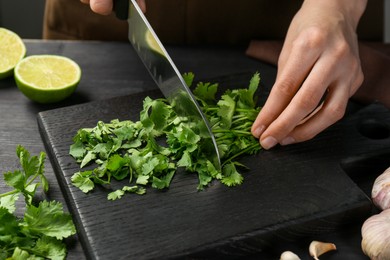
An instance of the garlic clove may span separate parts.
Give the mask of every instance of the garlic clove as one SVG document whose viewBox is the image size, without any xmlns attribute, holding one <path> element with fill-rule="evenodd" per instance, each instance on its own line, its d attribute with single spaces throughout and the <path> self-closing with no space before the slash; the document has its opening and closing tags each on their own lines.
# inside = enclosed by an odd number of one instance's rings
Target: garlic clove
<svg viewBox="0 0 390 260">
<path fill-rule="evenodd" d="M 335 244 L 331 243 L 322 242 L 318 241 L 312 241 L 309 247 L 309 252 L 312 257 L 316 260 L 318 260 L 318 257 L 323 254 L 330 251 L 335 250 L 336 250 L 336 248 Z"/>
<path fill-rule="evenodd" d="M 390 208 L 390 168 L 389 166 L 382 174 L 378 176 L 374 182 L 373 187 L 371 194 L 372 199 L 374 204 L 382 210 Z"/>
<path fill-rule="evenodd" d="M 290 251 L 286 251 L 282 253 L 280 257 L 280 260 L 300 260 L 300 258 L 294 253 Z"/>
<path fill-rule="evenodd" d="M 361 230 L 362 238 L 361 246 L 364 253 L 372 260 L 386 259 L 390 259 L 390 209 L 386 209 L 380 213 L 369 218 L 364 222 Z"/>
</svg>

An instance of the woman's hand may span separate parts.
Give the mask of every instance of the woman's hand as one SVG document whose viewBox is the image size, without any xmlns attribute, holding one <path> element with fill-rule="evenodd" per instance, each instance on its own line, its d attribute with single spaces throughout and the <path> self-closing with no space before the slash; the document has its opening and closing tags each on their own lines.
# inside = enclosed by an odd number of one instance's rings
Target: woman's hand
<svg viewBox="0 0 390 260">
<path fill-rule="evenodd" d="M 80 0 L 82 3 L 89 4 L 93 12 L 103 15 L 110 15 L 113 9 L 113 0 Z M 145 0 L 137 0 L 137 2 L 139 6 L 143 12 L 146 12 L 146 5 Z"/>
<path fill-rule="evenodd" d="M 301 8 L 295 16 L 290 25 L 278 62 L 278 70 L 275 83 L 267 100 L 252 127 L 252 132 L 254 136 L 259 138 L 263 149 L 269 149 L 277 144 L 286 145 L 311 139 L 323 130 L 343 117 L 348 100 L 357 90 L 363 81 L 363 75 L 360 63 L 356 30 L 358 22 L 365 9 L 367 0 L 305 0 Z"/>
</svg>

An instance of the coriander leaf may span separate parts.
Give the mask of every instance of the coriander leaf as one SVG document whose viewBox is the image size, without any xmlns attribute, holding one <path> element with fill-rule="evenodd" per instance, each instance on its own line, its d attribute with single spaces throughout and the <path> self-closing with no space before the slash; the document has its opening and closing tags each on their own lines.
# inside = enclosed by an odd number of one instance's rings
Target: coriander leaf
<svg viewBox="0 0 390 260">
<path fill-rule="evenodd" d="M 252 96 L 252 99 L 253 101 L 253 97 L 259 85 L 260 81 L 260 75 L 258 72 L 254 74 L 251 79 L 250 82 L 248 89 Z"/>
<path fill-rule="evenodd" d="M 192 164 L 192 159 L 188 151 L 185 151 L 182 156 L 180 160 L 177 162 L 177 166 L 182 167 L 190 167 Z"/>
<path fill-rule="evenodd" d="M 150 116 L 150 117 L 153 122 L 155 126 L 154 130 L 159 131 L 161 131 L 166 127 L 167 123 L 167 117 L 168 119 L 172 110 L 168 107 L 168 105 L 160 100 L 158 100 L 153 103 L 152 112 Z"/>
<path fill-rule="evenodd" d="M 108 200 L 114 200 L 122 198 L 122 196 L 123 196 L 125 192 L 122 190 L 115 190 L 117 191 L 110 192 L 107 197 Z"/>
<path fill-rule="evenodd" d="M 76 231 L 71 218 L 69 214 L 64 213 L 62 205 L 60 202 L 52 201 L 51 202 L 45 201 L 41 201 L 37 208 L 33 205 L 28 205 L 24 217 L 24 222 L 20 224 L 31 232 L 37 234 L 43 234 L 50 237 L 54 237 L 58 239 L 62 239 L 74 234 Z"/>
<path fill-rule="evenodd" d="M 150 118 L 148 113 L 149 113 L 150 106 L 151 108 L 153 104 L 153 100 L 149 97 L 146 97 L 143 102 L 143 109 L 140 113 L 140 120 L 144 128 L 149 132 L 151 131 L 154 125 L 153 126 L 153 122 Z"/>
<path fill-rule="evenodd" d="M 16 190 L 23 191 L 26 180 L 26 178 L 22 171 L 16 170 L 14 172 L 10 172 L 4 173 L 4 179 L 7 185 L 16 189 Z"/>
<path fill-rule="evenodd" d="M 8 242 L 12 241 L 12 237 L 19 232 L 20 228 L 19 227 L 17 218 L 10 212 L 6 208 L 2 207 L 0 207 L 0 246 L 5 242 L 9 241 Z"/>
<path fill-rule="evenodd" d="M 174 170 L 170 170 L 166 175 L 159 178 L 155 176 L 153 176 L 152 185 L 152 187 L 159 189 L 161 189 L 168 188 L 173 177 L 175 172 Z"/>
<path fill-rule="evenodd" d="M 36 173 L 41 176 L 43 176 L 44 172 L 44 163 L 46 158 L 46 154 L 42 152 L 41 152 L 39 156 L 38 162 L 37 169 Z"/>
<path fill-rule="evenodd" d="M 144 108 L 141 112 L 140 115 L 140 119 L 145 128 L 150 132 L 152 130 L 159 132 L 160 132 L 164 129 L 167 124 L 167 120 L 171 114 L 171 110 L 167 104 L 160 100 L 153 100 L 149 98 L 146 98 L 144 102 Z"/>
<path fill-rule="evenodd" d="M 14 250 L 13 254 L 11 258 L 13 260 L 33 260 L 37 259 L 38 260 L 40 258 L 34 257 L 35 256 L 29 254 L 29 252 L 18 247 L 17 246 Z"/>
<path fill-rule="evenodd" d="M 153 100 L 147 97 L 144 101 L 143 109 L 140 113 L 140 120 L 149 134 L 152 130 L 160 134 L 162 130 L 166 127 L 167 123 L 167 119 L 168 119 L 172 111 L 170 107 L 165 103 L 161 100 Z"/>
<path fill-rule="evenodd" d="M 109 142 L 105 143 L 99 143 L 93 147 L 92 152 L 97 155 L 101 159 L 107 159 L 109 156 L 112 149 L 113 151 L 113 144 L 112 142 Z"/>
<path fill-rule="evenodd" d="M 25 199 L 27 205 L 31 204 L 35 193 L 37 189 L 40 184 L 41 183 L 33 183 L 25 187 L 23 194 L 25 198 Z"/>
<path fill-rule="evenodd" d="M 227 163 L 223 168 L 223 176 L 221 182 L 226 185 L 229 186 L 234 186 L 242 184 L 243 180 L 243 178 L 241 174 L 237 171 L 235 166 L 234 163 Z"/>
<path fill-rule="evenodd" d="M 224 127 L 228 129 L 231 127 L 233 115 L 235 110 L 236 104 L 234 100 L 228 95 L 223 95 L 221 99 L 217 104 L 219 106 L 218 117 L 219 115 L 221 119 L 221 123 L 223 126 Z"/>
<path fill-rule="evenodd" d="M 35 254 L 40 254 L 38 255 L 47 258 L 45 259 L 58 260 L 62 260 L 66 258 L 66 248 L 65 244 L 61 241 L 55 238 L 46 236 L 43 236 L 43 237 L 37 240 L 36 244 L 33 249 L 32 249 Z"/>
<path fill-rule="evenodd" d="M 122 189 L 123 191 L 131 193 L 135 193 L 139 195 L 142 195 L 146 193 L 146 189 L 142 187 L 139 187 L 135 185 L 136 186 L 124 186 Z"/>
<path fill-rule="evenodd" d="M 145 160 L 145 156 L 140 154 L 140 151 L 136 150 L 132 150 L 131 154 L 129 155 L 131 168 L 135 170 L 136 172 L 141 173 L 141 169 L 143 164 L 144 164 Z"/>
<path fill-rule="evenodd" d="M 131 140 L 133 139 L 136 132 L 136 130 L 133 125 L 132 127 L 133 122 L 129 121 L 124 121 L 120 126 L 112 131 L 117 137 L 118 139 L 125 140 Z"/>
<path fill-rule="evenodd" d="M 140 175 L 137 177 L 136 184 L 145 185 L 147 184 L 150 176 L 148 175 Z"/>
<path fill-rule="evenodd" d="M 197 143 L 201 140 L 201 137 L 197 134 L 189 127 L 184 125 L 185 124 L 181 124 L 178 126 L 169 133 L 167 135 L 167 142 L 172 152 L 176 153 L 176 157 L 179 158 L 181 157 L 183 152 L 186 151 L 191 152 L 195 151 L 198 147 Z"/>
<path fill-rule="evenodd" d="M 91 138 L 91 133 L 92 129 L 90 128 L 83 128 L 78 130 L 76 135 L 73 138 L 73 142 L 75 143 L 79 142 L 79 141 L 83 143 L 85 142 L 89 142 L 89 141 Z"/>
<path fill-rule="evenodd" d="M 199 183 L 197 189 L 199 190 L 203 190 L 205 186 L 206 186 L 212 181 L 212 177 L 207 173 L 209 172 L 203 171 L 198 171 L 198 175 Z"/>
<path fill-rule="evenodd" d="M 142 141 L 138 139 L 135 139 L 123 144 L 122 147 L 123 149 L 138 148 L 142 145 Z"/>
<path fill-rule="evenodd" d="M 13 213 L 16 209 L 15 203 L 18 199 L 19 197 L 19 193 L 14 193 L 16 194 L 12 194 L 2 197 L 0 197 L 0 207 L 6 208 L 10 213 Z M 1 231 L 0 233 L 1 235 Z"/>
<path fill-rule="evenodd" d="M 239 99 L 237 102 L 237 106 L 240 108 L 254 108 L 255 106 L 256 100 L 254 99 L 254 95 L 258 87 L 260 81 L 260 77 L 259 73 L 255 73 L 251 79 L 250 82 L 248 89 L 244 89 L 236 90 L 235 91 L 239 97 Z"/>
<path fill-rule="evenodd" d="M 117 154 L 113 154 L 109 159 L 107 165 L 107 169 L 112 172 L 115 172 L 121 169 L 121 168 L 129 161 Z"/>
<path fill-rule="evenodd" d="M 83 159 L 81 163 L 80 168 L 82 168 L 88 164 L 89 163 L 96 158 L 96 154 L 94 153 L 92 152 L 94 151 L 88 151 L 86 155 Z"/>
<path fill-rule="evenodd" d="M 46 193 L 49 189 L 49 183 L 45 175 L 43 174 L 40 175 L 40 181 L 43 189 Z"/>
<path fill-rule="evenodd" d="M 154 154 L 159 154 L 163 156 L 169 156 L 171 153 L 170 149 L 166 147 L 164 147 L 158 144 L 156 139 L 154 137 L 150 136 L 149 136 L 147 141 L 146 141 L 147 143 L 143 150 L 141 148 L 140 150 L 145 154 L 149 152 L 151 152 Z"/>
<path fill-rule="evenodd" d="M 83 172 L 76 172 L 71 178 L 72 184 L 77 187 L 85 193 L 86 193 L 94 189 L 94 183 L 91 179 L 92 171 L 85 171 Z"/>
<path fill-rule="evenodd" d="M 110 151 L 110 154 L 116 152 L 120 149 L 122 145 L 122 141 L 123 141 L 122 139 L 113 137 L 111 140 L 113 144 Z"/>
<path fill-rule="evenodd" d="M 222 177 L 222 176 L 221 172 L 216 169 L 214 165 L 211 161 L 207 160 L 206 163 L 206 170 L 210 175 L 211 176 L 216 179 L 221 179 Z"/>
<path fill-rule="evenodd" d="M 154 157 L 149 157 L 148 159 L 142 166 L 141 174 L 143 175 L 147 175 L 153 171 L 156 166 L 158 166 L 159 162 L 158 158 Z"/>
<path fill-rule="evenodd" d="M 201 102 L 203 106 L 210 105 L 214 104 L 216 99 L 215 97 L 218 89 L 218 84 L 213 84 L 200 82 L 200 84 L 199 82 L 194 90 L 194 94 Z"/>
<path fill-rule="evenodd" d="M 209 172 L 206 170 L 208 169 L 203 166 L 206 164 L 202 163 L 200 164 L 198 164 L 198 168 L 197 169 L 199 182 L 198 186 L 198 190 L 203 190 L 213 179 Z"/>
<path fill-rule="evenodd" d="M 35 156 L 30 157 L 30 153 L 22 146 L 18 145 L 16 149 L 16 152 L 23 170 L 24 171 L 16 170 L 13 172 L 8 172 L 4 174 L 4 179 L 7 185 L 12 187 L 16 190 L 13 192 L 18 192 L 22 193 L 25 197 L 27 204 L 30 204 L 35 193 L 37 186 L 40 184 L 43 186 L 44 191 L 47 191 L 49 187 L 48 181 L 44 175 L 44 167 L 45 153 L 41 152 L 39 158 Z M 38 177 L 40 178 L 40 183 L 35 183 L 34 184 L 34 180 Z M 0 197 L 5 195 L 3 193 Z"/>
<path fill-rule="evenodd" d="M 187 86 L 190 87 L 192 85 L 194 77 L 194 74 L 190 72 L 189 73 L 185 73 L 183 74 L 183 78 Z"/>
<path fill-rule="evenodd" d="M 86 150 L 82 141 L 78 139 L 77 141 L 70 146 L 70 152 L 69 152 L 71 156 L 77 159 L 80 158 L 82 158 L 86 152 Z"/>
<path fill-rule="evenodd" d="M 131 173 L 131 169 L 128 168 L 130 167 L 122 167 L 122 168 L 113 173 L 112 174 L 112 175 L 115 179 L 119 181 L 119 180 L 123 180 L 124 179 Z"/>
<path fill-rule="evenodd" d="M 17 156 L 19 157 L 20 163 L 22 167 L 27 178 L 35 174 L 38 170 L 39 165 L 39 161 L 37 157 L 35 156 L 34 156 L 30 158 L 30 154 L 23 146 L 19 145 L 18 145 L 16 149 Z"/>
<path fill-rule="evenodd" d="M 157 164 L 154 168 L 154 172 L 159 172 L 157 173 L 164 172 L 169 169 L 176 169 L 175 163 L 170 160 L 166 155 L 162 154 L 155 154 L 157 155 L 153 156 L 159 160 L 158 166 Z"/>
</svg>

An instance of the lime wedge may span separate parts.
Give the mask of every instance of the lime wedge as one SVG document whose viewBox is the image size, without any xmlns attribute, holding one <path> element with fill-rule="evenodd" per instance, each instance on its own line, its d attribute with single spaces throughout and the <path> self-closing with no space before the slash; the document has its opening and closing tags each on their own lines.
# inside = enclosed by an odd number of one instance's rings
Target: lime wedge
<svg viewBox="0 0 390 260">
<path fill-rule="evenodd" d="M 60 101 L 70 96 L 76 89 L 81 77 L 81 70 L 78 64 L 72 60 L 66 57 L 55 55 L 34 55 L 23 59 L 17 64 L 14 71 L 14 75 L 16 83 L 21 92 L 30 99 L 39 103 L 52 103 Z"/>
<path fill-rule="evenodd" d="M 17 63 L 25 56 L 26 52 L 26 48 L 21 38 L 15 33 L 7 29 L 0 27 L 0 80 L 9 76 L 12 76 L 13 70 Z"/>
</svg>

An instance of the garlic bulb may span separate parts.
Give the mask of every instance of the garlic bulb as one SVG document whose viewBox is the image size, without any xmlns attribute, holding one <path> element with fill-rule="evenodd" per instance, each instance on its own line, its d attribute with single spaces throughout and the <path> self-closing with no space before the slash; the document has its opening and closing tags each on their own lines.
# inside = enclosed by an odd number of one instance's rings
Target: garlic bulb
<svg viewBox="0 0 390 260">
<path fill-rule="evenodd" d="M 382 210 L 390 208 L 390 167 L 377 177 L 374 183 L 371 195 L 374 204 Z"/>
<path fill-rule="evenodd" d="M 373 260 L 381 260 L 390 259 L 390 209 L 386 209 L 379 214 L 372 216 L 365 221 L 362 227 L 361 231 L 362 237 L 362 241 L 361 246 L 364 253 Z"/>
<path fill-rule="evenodd" d="M 331 243 L 322 242 L 318 241 L 312 241 L 309 247 L 309 252 L 312 257 L 316 260 L 318 260 L 318 257 L 323 254 L 330 251 L 335 250 L 336 250 L 336 248 L 335 244 Z"/>
<path fill-rule="evenodd" d="M 294 253 L 290 251 L 286 251 L 282 253 L 280 257 L 280 260 L 300 260 L 300 258 Z"/>
</svg>

